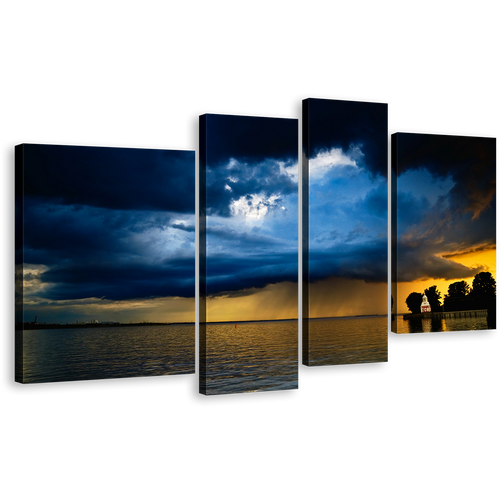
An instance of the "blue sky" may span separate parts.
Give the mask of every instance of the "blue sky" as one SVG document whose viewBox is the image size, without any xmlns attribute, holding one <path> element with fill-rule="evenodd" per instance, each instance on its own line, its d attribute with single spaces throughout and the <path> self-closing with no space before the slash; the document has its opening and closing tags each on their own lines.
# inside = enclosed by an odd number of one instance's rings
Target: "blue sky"
<svg viewBox="0 0 500 500">
<path fill-rule="evenodd" d="M 246 296 L 259 320 L 263 311 L 276 317 L 297 317 L 298 243 L 298 125 L 294 119 L 222 115 L 207 115 L 207 285 L 213 308 L 223 303 L 228 310 L 243 309 L 243 301 L 229 300 Z M 311 100 L 310 125 L 310 258 L 311 308 L 314 316 L 337 316 L 345 314 L 382 313 L 387 312 L 387 211 L 388 203 L 387 180 L 387 104 L 321 100 Z M 268 311 L 264 293 L 272 284 L 274 298 L 280 294 L 282 310 Z M 374 284 L 377 288 L 377 299 L 367 306 L 366 296 L 374 293 Z M 381 298 L 380 287 L 385 287 L 385 296 Z M 350 289 L 348 301 L 345 296 L 346 289 Z"/>
<path fill-rule="evenodd" d="M 287 282 L 298 283 L 298 171 L 297 150 L 298 120 L 290 119 L 216 115 L 207 115 L 207 169 L 206 174 L 207 194 L 207 292 L 209 296 L 224 296 L 231 297 L 251 295 L 271 284 Z"/>
<path fill-rule="evenodd" d="M 387 280 L 387 106 L 383 104 L 317 99 L 307 99 L 304 124 L 307 128 L 304 134 L 304 153 L 308 166 L 309 195 L 309 278 L 312 285 L 321 281 L 336 279 L 358 280 L 359 287 L 367 283 L 385 284 Z M 323 315 L 339 315 L 333 304 L 329 311 L 325 309 Z"/>
</svg>

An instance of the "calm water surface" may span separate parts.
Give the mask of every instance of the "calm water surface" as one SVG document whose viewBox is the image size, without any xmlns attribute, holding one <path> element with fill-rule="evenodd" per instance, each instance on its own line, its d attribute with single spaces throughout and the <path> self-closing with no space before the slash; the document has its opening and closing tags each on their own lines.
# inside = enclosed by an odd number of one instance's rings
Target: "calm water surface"
<svg viewBox="0 0 500 500">
<path fill-rule="evenodd" d="M 206 394 L 221 394 L 245 392 L 280 390 L 298 388 L 298 320 L 280 321 L 237 323 L 237 329 L 234 324 L 221 323 L 207 324 L 206 388 Z"/>
<path fill-rule="evenodd" d="M 309 324 L 310 331 L 309 338 L 309 350 L 310 356 L 309 365 L 329 365 L 363 363 L 384 362 L 388 360 L 388 331 L 387 316 L 369 316 L 367 317 L 354 317 L 310 319 Z"/>
<path fill-rule="evenodd" d="M 402 315 L 398 315 L 396 318 L 396 331 L 399 333 L 413 333 L 436 332 L 461 331 L 478 330 L 488 329 L 487 321 L 487 317 L 467 318 L 445 318 L 439 319 L 435 318 L 415 319 L 404 320 Z"/>
<path fill-rule="evenodd" d="M 153 325 L 112 328 L 33 330 L 24 332 L 24 382 L 29 383 L 194 373 L 194 325 Z M 207 360 L 207 393 L 214 394 L 298 388 L 298 322 L 294 321 L 239 323 L 235 330 L 234 324 L 209 324 L 207 334 L 208 341 Z M 387 322 L 385 317 L 365 317 L 357 318 L 310 319 L 310 364 L 317 365 L 361 363 L 387 361 Z M 406 320 L 397 315 L 397 328 L 400 333 L 412 333 L 481 330 L 488 328 L 486 318 L 455 318 Z"/>
<path fill-rule="evenodd" d="M 30 330 L 23 332 L 16 332 L 16 336 L 23 335 L 24 340 L 23 367 L 25 383 L 150 376 L 194 373 L 195 355 L 195 325 L 146 325 L 140 326 L 121 327 Z"/>
</svg>

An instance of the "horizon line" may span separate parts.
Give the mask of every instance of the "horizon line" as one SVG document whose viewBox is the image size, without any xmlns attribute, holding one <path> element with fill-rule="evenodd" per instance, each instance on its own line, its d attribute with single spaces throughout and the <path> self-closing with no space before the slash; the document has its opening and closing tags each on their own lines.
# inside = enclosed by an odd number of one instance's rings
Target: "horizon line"
<svg viewBox="0 0 500 500">
<path fill-rule="evenodd" d="M 90 322 L 76 322 L 72 323 L 64 322 L 60 323 L 56 322 L 40 322 L 26 321 L 20 322 L 16 321 L 16 325 L 21 324 L 49 325 L 68 326 L 68 327 L 75 326 L 91 325 L 96 327 L 101 326 L 128 325 L 164 325 L 187 324 L 196 324 L 196 321 L 176 321 L 172 322 L 151 320 L 149 321 L 128 321 L 124 322 L 114 321 L 108 321 L 92 323 Z M 294 318 L 260 319 L 227 320 L 199 321 L 199 324 L 206 324 L 225 323 L 229 324 L 236 323 L 261 322 L 295 321 L 300 319 L 296 317 Z M 331 316 L 303 317 L 302 320 L 331 319 L 351 318 L 370 317 L 379 317 L 388 316 L 389 313 L 375 313 L 371 314 L 361 314 L 353 315 Z M 391 313 L 394 314 L 407 314 L 405 313 Z"/>
</svg>

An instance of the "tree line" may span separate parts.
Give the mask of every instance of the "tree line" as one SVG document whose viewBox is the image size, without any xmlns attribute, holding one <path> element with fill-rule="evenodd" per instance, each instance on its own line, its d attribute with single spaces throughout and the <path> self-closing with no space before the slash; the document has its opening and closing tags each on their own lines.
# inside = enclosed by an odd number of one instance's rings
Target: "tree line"
<svg viewBox="0 0 500 500">
<path fill-rule="evenodd" d="M 455 311 L 481 309 L 485 309 L 490 307 L 491 303 L 495 301 L 496 293 L 496 282 L 490 272 L 480 272 L 473 278 L 472 288 L 464 281 L 458 281 L 450 284 L 448 288 L 448 292 L 444 297 L 444 310 L 449 311 Z M 425 289 L 425 294 L 431 307 L 431 312 L 437 312 L 442 310 L 441 294 L 435 285 Z M 420 308 L 422 300 L 422 294 L 415 292 L 411 292 L 408 296 L 405 301 L 408 308 L 412 313 L 420 313 Z"/>
</svg>

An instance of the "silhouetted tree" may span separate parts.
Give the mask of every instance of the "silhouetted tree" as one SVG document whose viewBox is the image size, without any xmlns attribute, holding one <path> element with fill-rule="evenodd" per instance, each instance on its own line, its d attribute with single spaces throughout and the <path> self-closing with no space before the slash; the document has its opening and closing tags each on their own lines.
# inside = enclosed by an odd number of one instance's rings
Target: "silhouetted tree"
<svg viewBox="0 0 500 500">
<path fill-rule="evenodd" d="M 471 295 L 475 298 L 484 301 L 488 301 L 492 299 L 496 296 L 496 282 L 491 273 L 489 272 L 482 272 L 475 275 L 472 286 Z"/>
<path fill-rule="evenodd" d="M 449 285 L 447 297 L 452 298 L 464 298 L 468 295 L 470 291 L 470 287 L 467 282 L 463 281 L 458 281 L 460 282 L 455 282 Z"/>
<path fill-rule="evenodd" d="M 420 308 L 422 300 L 422 296 L 421 294 L 416 292 L 412 292 L 406 299 L 406 304 L 409 310 L 413 313 L 420 313 Z"/>
<path fill-rule="evenodd" d="M 425 290 L 425 295 L 427 296 L 429 303 L 431 307 L 431 312 L 436 312 L 440 310 L 441 306 L 441 292 L 438 291 L 436 286 L 435 285 Z"/>
</svg>

